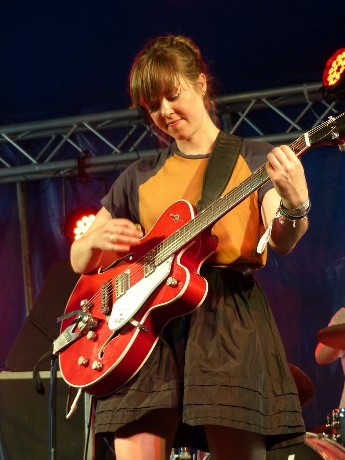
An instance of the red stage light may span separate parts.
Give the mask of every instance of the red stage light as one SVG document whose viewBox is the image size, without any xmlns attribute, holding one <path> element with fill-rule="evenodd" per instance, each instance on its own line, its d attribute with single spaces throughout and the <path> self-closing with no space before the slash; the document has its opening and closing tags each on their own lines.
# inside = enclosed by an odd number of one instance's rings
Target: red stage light
<svg viewBox="0 0 345 460">
<path fill-rule="evenodd" d="M 97 211 L 95 208 L 84 208 L 75 210 L 69 213 L 66 217 L 64 228 L 64 233 L 71 241 L 76 240 L 83 236 L 91 225 L 95 218 Z"/>
<path fill-rule="evenodd" d="M 333 87 L 339 83 L 344 78 L 345 64 L 345 48 L 341 48 L 332 55 L 328 60 L 325 67 L 323 75 L 323 85 L 326 87 Z"/>
<path fill-rule="evenodd" d="M 322 82 L 322 90 L 325 100 L 329 102 L 336 101 L 345 98 L 345 48 L 340 48 L 328 59 L 323 73 Z"/>
</svg>

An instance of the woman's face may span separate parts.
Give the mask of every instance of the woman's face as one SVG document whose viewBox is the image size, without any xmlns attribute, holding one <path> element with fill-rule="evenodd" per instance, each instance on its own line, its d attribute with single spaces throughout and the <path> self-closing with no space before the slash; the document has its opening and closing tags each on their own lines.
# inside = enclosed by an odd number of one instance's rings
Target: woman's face
<svg viewBox="0 0 345 460">
<path fill-rule="evenodd" d="M 156 126 L 176 140 L 189 140 L 202 129 L 203 123 L 207 114 L 204 104 L 203 97 L 206 86 L 205 77 L 201 73 L 195 85 L 181 77 L 177 83 L 174 91 L 170 94 L 166 94 L 159 100 L 150 102 L 147 106 L 149 114 Z"/>
</svg>

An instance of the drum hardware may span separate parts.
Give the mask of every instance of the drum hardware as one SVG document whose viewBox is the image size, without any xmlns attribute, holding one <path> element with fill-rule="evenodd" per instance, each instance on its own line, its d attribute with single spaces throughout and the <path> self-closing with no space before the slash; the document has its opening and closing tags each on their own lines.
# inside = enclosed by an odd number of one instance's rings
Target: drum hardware
<svg viewBox="0 0 345 460">
<path fill-rule="evenodd" d="M 327 416 L 327 421 L 324 435 L 328 438 L 344 446 L 345 444 L 345 408 L 334 408 Z"/>
<path fill-rule="evenodd" d="M 194 458 L 194 454 L 190 451 L 192 450 L 186 447 L 183 447 L 178 450 L 180 450 L 179 454 L 177 458 L 183 460 L 192 460 L 192 454 Z"/>
<path fill-rule="evenodd" d="M 180 447 L 178 448 L 174 448 L 171 453 L 170 460 L 211 460 L 211 458 L 210 454 L 193 448 L 185 447 Z"/>
</svg>

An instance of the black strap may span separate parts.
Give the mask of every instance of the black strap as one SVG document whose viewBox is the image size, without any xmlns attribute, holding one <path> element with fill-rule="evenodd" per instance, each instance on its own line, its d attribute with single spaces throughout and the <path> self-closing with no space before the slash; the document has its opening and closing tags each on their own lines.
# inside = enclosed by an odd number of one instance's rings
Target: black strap
<svg viewBox="0 0 345 460">
<path fill-rule="evenodd" d="M 217 137 L 213 148 L 204 174 L 202 192 L 202 196 L 197 205 L 198 212 L 205 208 L 219 197 L 227 186 L 231 176 L 243 142 L 243 138 L 220 131 Z"/>
</svg>

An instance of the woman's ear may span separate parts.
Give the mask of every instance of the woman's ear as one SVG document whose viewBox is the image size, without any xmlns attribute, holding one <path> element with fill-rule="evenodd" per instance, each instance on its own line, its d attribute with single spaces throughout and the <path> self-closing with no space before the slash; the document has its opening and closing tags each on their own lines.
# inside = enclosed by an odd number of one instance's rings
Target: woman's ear
<svg viewBox="0 0 345 460">
<path fill-rule="evenodd" d="M 206 95 L 207 88 L 207 84 L 206 75 L 202 73 L 200 73 L 197 79 L 197 88 L 201 95 L 204 96 Z"/>
</svg>

